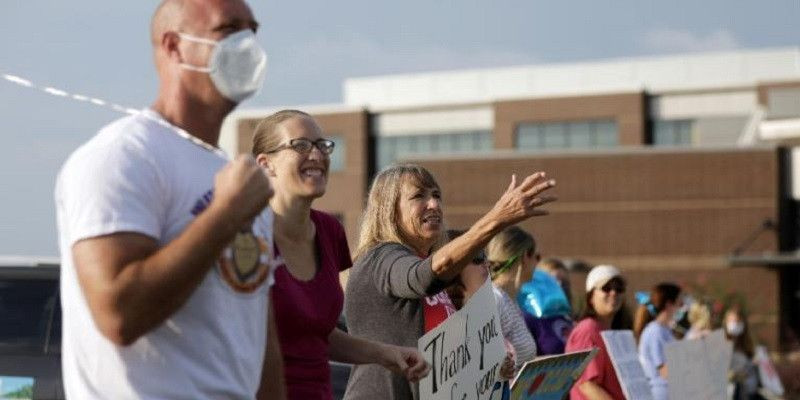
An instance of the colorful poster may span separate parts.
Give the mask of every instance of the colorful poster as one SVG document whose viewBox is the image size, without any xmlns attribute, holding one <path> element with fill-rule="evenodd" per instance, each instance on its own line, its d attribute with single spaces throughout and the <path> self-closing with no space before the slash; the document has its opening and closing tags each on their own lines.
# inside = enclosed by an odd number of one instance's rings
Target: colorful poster
<svg viewBox="0 0 800 400">
<path fill-rule="evenodd" d="M 499 381 L 499 371 L 506 352 L 497 308 L 490 281 L 488 281 L 474 294 L 461 310 L 450 316 L 440 325 L 423 336 L 418 342 L 418 348 L 431 366 L 431 373 L 419 383 L 420 398 L 426 400 L 479 400 L 490 399 L 495 390 L 495 383 Z M 495 397 L 500 395 L 499 390 Z"/>
<path fill-rule="evenodd" d="M 31 400 L 33 397 L 34 378 L 30 377 L 0 376 L 0 400 Z"/>
<path fill-rule="evenodd" d="M 551 356 L 541 357 L 526 363 L 512 383 L 510 400 L 562 400 L 572 387 L 574 383 L 597 353 L 597 348 L 590 350 Z"/>
<path fill-rule="evenodd" d="M 650 387 L 642 366 L 639 360 L 637 346 L 631 330 L 609 330 L 601 332 L 609 356 L 615 369 L 616 375 L 625 396 L 629 400 L 651 400 L 653 399 Z"/>
</svg>

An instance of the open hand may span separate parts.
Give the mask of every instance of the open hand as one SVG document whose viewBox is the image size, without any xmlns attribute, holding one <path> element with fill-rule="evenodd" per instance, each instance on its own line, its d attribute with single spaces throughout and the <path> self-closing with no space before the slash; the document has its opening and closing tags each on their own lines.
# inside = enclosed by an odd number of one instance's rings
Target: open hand
<svg viewBox="0 0 800 400">
<path fill-rule="evenodd" d="M 512 225 L 534 216 L 546 215 L 547 211 L 539 208 L 543 205 L 555 201 L 556 197 L 541 194 L 556 185 L 555 179 L 547 179 L 545 172 L 537 172 L 526 177 L 522 182 L 518 184 L 516 175 L 512 175 L 510 184 L 506 190 L 488 214 L 502 224 L 508 226 Z"/>
</svg>

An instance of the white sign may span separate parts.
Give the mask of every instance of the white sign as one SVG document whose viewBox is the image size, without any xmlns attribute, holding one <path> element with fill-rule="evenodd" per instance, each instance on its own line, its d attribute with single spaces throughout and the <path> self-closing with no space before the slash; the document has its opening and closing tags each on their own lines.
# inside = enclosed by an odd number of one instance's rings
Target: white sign
<svg viewBox="0 0 800 400">
<path fill-rule="evenodd" d="M 615 369 L 616 375 L 625 396 L 629 400 L 652 400 L 653 398 L 649 383 L 639 360 L 637 348 L 632 331 L 628 330 L 608 330 L 600 333 L 603 339 L 609 356 Z"/>
<path fill-rule="evenodd" d="M 669 398 L 675 400 L 681 400 L 689 398 L 700 400 L 723 400 L 727 398 L 727 373 L 730 363 L 733 349 L 732 344 L 727 341 L 722 330 L 718 330 L 701 339 L 675 341 L 665 345 L 665 353 L 668 371 L 668 386 Z"/>
<path fill-rule="evenodd" d="M 506 353 L 498 312 L 490 279 L 474 294 L 461 310 L 450 316 L 440 325 L 423 336 L 418 342 L 418 349 L 431 366 L 431 372 L 419 384 L 420 398 L 427 400 L 450 399 L 465 400 L 481 400 L 490 398 L 495 384 L 499 379 L 500 368 Z"/>
<path fill-rule="evenodd" d="M 784 388 L 774 365 L 770 359 L 764 346 L 757 346 L 756 348 L 755 361 L 758 367 L 760 381 L 763 387 L 776 396 L 784 396 Z"/>
</svg>

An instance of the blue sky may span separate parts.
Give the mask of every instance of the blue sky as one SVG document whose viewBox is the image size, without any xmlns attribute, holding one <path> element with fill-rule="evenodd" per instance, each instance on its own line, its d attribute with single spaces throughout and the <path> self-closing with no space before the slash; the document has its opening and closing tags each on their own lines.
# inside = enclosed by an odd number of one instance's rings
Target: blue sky
<svg viewBox="0 0 800 400">
<path fill-rule="evenodd" d="M 749 1 L 730 0 L 674 1 L 623 0 L 611 2 L 564 0 L 559 1 L 485 0 L 380 2 L 356 0 L 335 1 L 259 1 L 250 3 L 262 26 L 258 36 L 270 57 L 266 85 L 258 96 L 245 102 L 242 107 L 340 102 L 342 80 L 347 77 L 466 68 L 486 67 L 693 52 L 800 45 L 800 0 Z M 148 40 L 149 19 L 158 2 L 153 0 L 122 2 L 86 0 L 76 2 L 27 0 L 11 1 L 0 6 L 0 72 L 22 76 L 37 83 L 102 98 L 138 108 L 149 105 L 157 87 Z M 55 97 L 0 81 L 0 114 L 4 144 L 0 149 L 0 254 L 58 255 L 52 192 L 56 173 L 69 152 L 118 115 L 112 111 Z"/>
</svg>

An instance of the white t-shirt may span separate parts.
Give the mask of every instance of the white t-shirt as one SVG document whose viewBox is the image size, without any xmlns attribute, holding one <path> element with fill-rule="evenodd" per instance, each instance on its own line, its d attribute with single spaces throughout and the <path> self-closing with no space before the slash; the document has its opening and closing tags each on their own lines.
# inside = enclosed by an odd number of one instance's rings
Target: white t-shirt
<svg viewBox="0 0 800 400">
<path fill-rule="evenodd" d="M 61 256 L 61 294 L 63 313 L 62 365 L 66 396 L 73 399 L 252 399 L 258 389 L 265 351 L 269 289 L 273 281 L 272 259 L 263 252 L 256 262 L 237 269 L 229 247 L 213 266 L 185 304 L 162 324 L 127 347 L 116 346 L 98 331 L 78 282 L 71 252 L 71 246 L 79 240 L 119 232 L 136 232 L 154 238 L 162 247 L 178 236 L 210 203 L 215 173 L 227 163 L 226 159 L 179 136 L 164 125 L 158 113 L 145 109 L 141 114 L 120 119 L 107 126 L 69 157 L 58 176 L 55 192 Z M 267 209 L 254 221 L 253 232 L 257 241 L 269 253 L 272 240 L 272 213 Z"/>
</svg>

